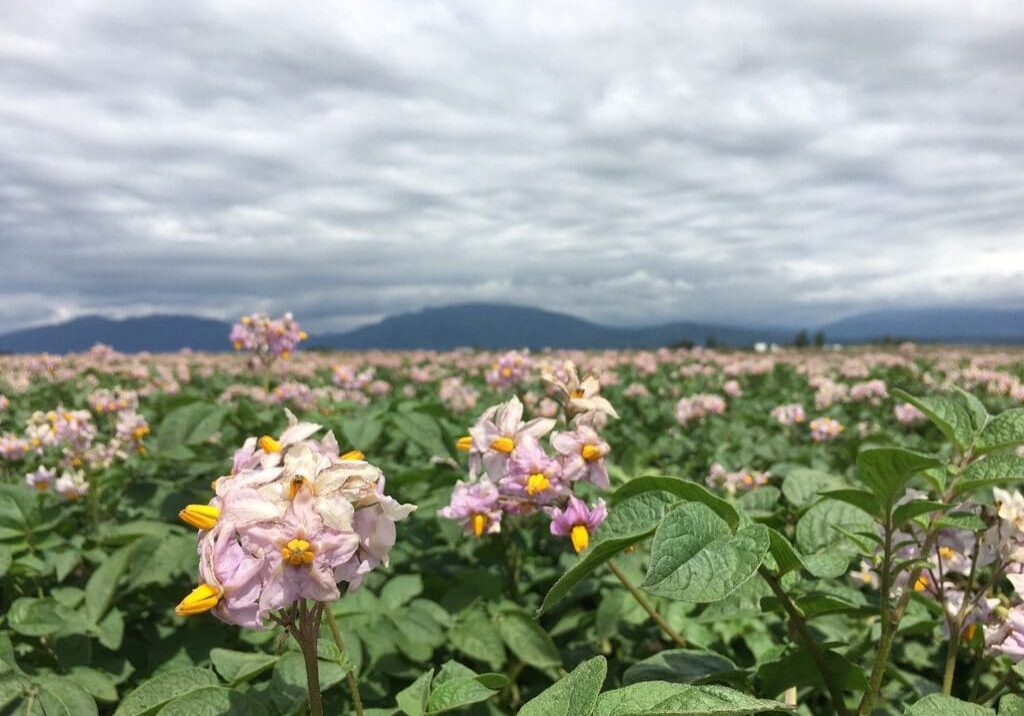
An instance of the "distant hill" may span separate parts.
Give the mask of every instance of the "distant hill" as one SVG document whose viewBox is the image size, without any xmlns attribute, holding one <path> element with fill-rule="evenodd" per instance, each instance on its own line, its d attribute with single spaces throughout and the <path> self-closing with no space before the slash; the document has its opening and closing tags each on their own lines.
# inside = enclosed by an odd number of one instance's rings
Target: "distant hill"
<svg viewBox="0 0 1024 716">
<path fill-rule="evenodd" d="M 821 327 L 829 342 L 863 342 L 881 339 L 886 336 L 923 341 L 953 343 L 1024 344 L 1024 311 L 1010 311 L 998 309 L 959 307 L 937 307 L 917 309 L 881 310 L 860 314 L 836 321 Z"/>
<path fill-rule="evenodd" d="M 712 335 L 719 343 L 746 347 L 759 340 L 780 340 L 791 336 L 790 332 L 741 328 L 685 322 L 678 322 L 647 327 L 623 328 L 604 326 L 564 314 L 533 308 L 499 304 L 473 303 L 434 308 L 388 317 L 377 323 L 343 333 L 314 336 L 310 344 L 314 346 L 347 349 L 424 349 L 447 350 L 460 347 L 495 348 L 523 347 L 532 349 L 551 348 L 655 348 L 683 341 L 702 344 Z"/>
<path fill-rule="evenodd" d="M 631 328 L 605 326 L 574 317 L 541 309 L 500 304 L 473 303 L 434 308 L 392 316 L 348 332 L 313 335 L 308 347 L 347 349 L 426 349 L 445 350 L 462 347 L 493 349 L 510 348 L 654 348 L 686 341 L 702 345 L 711 336 L 721 345 L 745 347 L 757 341 L 790 343 L 797 329 L 749 328 L 689 322 L 678 322 Z M 156 315 L 118 320 L 89 316 L 54 325 L 31 328 L 0 335 L 0 352 L 83 352 L 99 341 L 124 352 L 168 352 L 188 348 L 206 351 L 229 351 L 229 323 L 191 316 Z M 856 343 L 875 341 L 885 337 L 951 343 L 1024 344 L 1024 312 L 979 308 L 932 308 L 908 310 L 888 310 L 859 314 L 818 327 L 829 342 Z"/>
<path fill-rule="evenodd" d="M 229 349 L 228 336 L 230 325 L 225 322 L 192 316 L 153 315 L 142 317 L 117 320 L 94 316 L 77 318 L 63 323 L 20 330 L 0 336 L 0 351 L 20 353 L 62 353 L 86 351 L 96 343 L 103 343 L 123 352 L 171 352 L 186 348 L 205 351 L 221 351 Z"/>
</svg>

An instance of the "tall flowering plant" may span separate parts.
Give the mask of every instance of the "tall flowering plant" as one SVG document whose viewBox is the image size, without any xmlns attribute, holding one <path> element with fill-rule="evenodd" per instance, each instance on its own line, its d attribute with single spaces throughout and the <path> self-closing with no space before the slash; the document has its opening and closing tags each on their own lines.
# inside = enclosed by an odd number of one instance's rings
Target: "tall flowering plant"
<svg viewBox="0 0 1024 716">
<path fill-rule="evenodd" d="M 457 483 L 448 506 L 439 511 L 439 516 L 461 522 L 466 533 L 476 537 L 500 532 L 503 515 L 537 515 L 550 521 L 550 533 L 569 539 L 577 553 L 587 548 L 591 535 L 608 514 L 602 498 L 589 505 L 575 494 L 578 484 L 589 483 L 603 490 L 610 485 L 605 461 L 611 447 L 600 436 L 595 426 L 610 416 L 619 417 L 610 403 L 600 395 L 600 384 L 591 376 L 580 382 L 575 366 L 570 362 L 563 369 L 564 380 L 550 373 L 543 376 L 562 401 L 563 430 L 556 430 L 558 419 L 541 417 L 524 420 L 524 405 L 517 396 L 487 409 L 457 446 L 468 453 L 468 479 Z"/>
<path fill-rule="evenodd" d="M 416 506 L 400 504 L 386 494 L 384 473 L 356 452 L 342 454 L 332 432 L 317 441 L 312 438 L 323 426 L 298 420 L 286 410 L 289 425 L 280 436 L 251 437 L 234 454 L 231 471 L 213 482 L 215 496 L 206 504 L 188 504 L 180 513 L 181 519 L 198 530 L 199 584 L 175 607 L 178 616 L 192 616 L 208 612 L 224 622 L 252 629 L 264 629 L 275 623 L 297 640 L 305 659 L 312 713 L 321 716 L 317 658 L 317 638 L 321 618 L 325 613 L 339 642 L 329 605 L 342 597 L 341 583 L 348 593 L 358 588 L 366 574 L 381 564 L 386 565 L 396 538 L 395 523 L 407 517 Z M 349 674 L 354 702 L 359 703 L 354 677 Z"/>
<path fill-rule="evenodd" d="M 275 319 L 264 313 L 256 312 L 241 317 L 232 327 L 229 337 L 236 351 L 249 351 L 267 366 L 277 358 L 287 359 L 297 348 L 300 343 L 308 339 L 308 335 L 299 325 L 290 312 L 286 313 L 279 318 Z"/>
</svg>

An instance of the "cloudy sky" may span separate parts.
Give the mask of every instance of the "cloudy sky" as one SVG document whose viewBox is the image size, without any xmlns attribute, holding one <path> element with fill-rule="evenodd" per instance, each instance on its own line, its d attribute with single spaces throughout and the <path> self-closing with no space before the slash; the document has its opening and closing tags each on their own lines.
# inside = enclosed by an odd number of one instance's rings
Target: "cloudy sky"
<svg viewBox="0 0 1024 716">
<path fill-rule="evenodd" d="M 57 3 L 0 0 L 0 331 L 90 313 L 189 312 L 228 318 L 250 309 L 291 310 L 314 330 L 341 329 L 421 306 L 481 300 L 544 306 L 612 324 L 645 323 L 682 318 L 750 324 L 811 323 L 878 306 L 959 305 L 1024 306 L 1024 3 L 951 0 L 827 2 L 636 2 L 423 2 L 270 2 L 67 0 Z"/>
</svg>

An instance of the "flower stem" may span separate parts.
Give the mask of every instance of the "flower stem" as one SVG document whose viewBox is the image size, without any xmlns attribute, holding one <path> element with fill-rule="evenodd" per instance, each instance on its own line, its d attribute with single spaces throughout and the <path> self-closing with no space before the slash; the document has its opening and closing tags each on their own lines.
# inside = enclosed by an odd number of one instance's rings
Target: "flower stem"
<svg viewBox="0 0 1024 716">
<path fill-rule="evenodd" d="M 347 679 L 355 712 L 357 716 L 364 716 L 363 708 L 359 691 L 357 680 L 353 669 L 347 672 Z M 343 654 L 345 649 L 343 640 L 334 615 L 330 605 L 324 606 L 324 611 L 327 616 L 327 621 L 334 641 L 340 652 Z"/>
<path fill-rule="evenodd" d="M 847 716 L 848 712 L 842 692 L 834 680 L 827 666 L 824 655 L 802 614 L 782 587 L 778 578 L 764 567 L 760 567 L 758 572 L 781 603 L 789 618 L 790 622 L 796 629 L 804 646 L 808 651 L 829 693 L 833 706 L 834 711 L 841 716 Z"/>
<path fill-rule="evenodd" d="M 624 586 L 650 616 L 669 636 L 678 647 L 685 648 L 688 644 L 677 631 L 673 629 L 663 617 L 646 598 L 643 594 L 627 577 L 613 560 L 608 560 L 607 565 Z"/>
<path fill-rule="evenodd" d="M 299 602 L 300 619 L 297 624 L 289 623 L 288 629 L 299 645 L 304 658 L 307 680 L 308 696 L 311 716 L 324 716 L 322 697 L 320 689 L 317 644 L 322 605 L 316 604 L 311 610 L 307 606 L 304 599 Z"/>
</svg>

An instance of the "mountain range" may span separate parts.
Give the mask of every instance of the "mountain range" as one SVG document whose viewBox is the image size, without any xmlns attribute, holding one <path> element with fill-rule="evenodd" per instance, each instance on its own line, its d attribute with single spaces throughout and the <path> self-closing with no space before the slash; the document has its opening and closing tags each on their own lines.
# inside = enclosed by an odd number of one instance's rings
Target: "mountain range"
<svg viewBox="0 0 1024 716">
<path fill-rule="evenodd" d="M 449 306 L 399 314 L 347 332 L 314 335 L 307 347 L 326 349 L 423 349 L 446 350 L 462 347 L 490 348 L 650 348 L 683 343 L 703 344 L 711 339 L 722 345 L 748 346 L 758 341 L 790 343 L 799 328 L 743 327 L 688 322 L 676 322 L 628 328 L 602 325 L 552 311 L 511 305 L 474 303 Z M 54 353 L 79 352 L 101 342 L 124 352 L 163 352 L 189 348 L 206 351 L 228 350 L 229 323 L 194 316 L 156 315 L 117 320 L 96 316 L 81 317 L 63 323 L 24 329 L 0 335 L 0 351 L 19 353 L 45 352 Z M 885 310 L 859 314 L 809 329 L 812 333 L 821 330 L 829 342 L 855 343 L 868 342 L 886 337 L 952 343 L 1024 344 L 1024 312 L 998 309 L 949 307 L 941 308 Z"/>
</svg>

